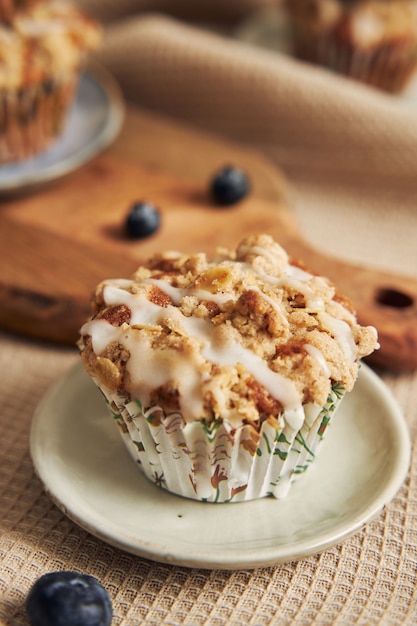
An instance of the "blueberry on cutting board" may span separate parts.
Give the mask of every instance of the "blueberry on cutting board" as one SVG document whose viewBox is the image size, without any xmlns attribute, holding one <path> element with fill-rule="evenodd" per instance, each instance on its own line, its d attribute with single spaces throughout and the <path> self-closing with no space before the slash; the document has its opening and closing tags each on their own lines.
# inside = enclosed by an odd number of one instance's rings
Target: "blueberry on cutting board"
<svg viewBox="0 0 417 626">
<path fill-rule="evenodd" d="M 143 201 L 133 204 L 126 219 L 125 225 L 127 233 L 132 239 L 140 239 L 145 238 L 151 235 L 159 229 L 161 221 L 160 211 L 150 203 Z"/>
<path fill-rule="evenodd" d="M 112 619 L 112 605 L 108 593 L 98 580 L 92 576 L 69 571 L 59 571 L 45 574 L 38 579 L 32 587 L 27 597 L 26 606 L 27 613 L 31 626 L 110 626 Z"/>
<path fill-rule="evenodd" d="M 250 182 L 246 173 L 242 170 L 233 166 L 226 166 L 217 172 L 212 179 L 210 189 L 212 197 L 216 204 L 224 206 L 229 206 L 235 204 L 247 196 L 250 190 Z"/>
</svg>

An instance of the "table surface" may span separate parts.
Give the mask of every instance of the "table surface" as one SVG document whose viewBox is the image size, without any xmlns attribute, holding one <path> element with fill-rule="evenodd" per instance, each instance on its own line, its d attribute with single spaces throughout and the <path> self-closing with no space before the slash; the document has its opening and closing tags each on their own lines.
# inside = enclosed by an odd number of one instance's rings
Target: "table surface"
<svg viewBox="0 0 417 626">
<path fill-rule="evenodd" d="M 68 519 L 45 494 L 32 466 L 28 445 L 29 428 L 34 409 L 48 388 L 80 360 L 77 352 L 70 348 L 59 348 L 0 333 L 1 387 L 0 447 L 1 451 L 0 494 L 1 517 L 0 550 L 2 557 L 0 569 L 0 623 L 10 626 L 26 624 L 23 603 L 31 584 L 45 572 L 64 569 L 74 569 L 97 576 L 110 592 L 114 606 L 114 624 L 279 624 L 415 624 L 417 616 L 415 591 L 417 580 L 417 527 L 416 456 L 414 452 L 410 474 L 396 497 L 377 518 L 350 539 L 322 553 L 296 562 L 254 570 L 226 571 L 191 569 L 156 563 L 124 552 L 97 539 Z M 412 436 L 416 436 L 417 374 L 397 374 L 384 372 L 381 376 L 395 396 L 406 417 Z"/>
<path fill-rule="evenodd" d="M 28 590 L 40 575 L 52 570 L 73 569 L 97 576 L 108 590 L 114 605 L 114 625 L 155 624 L 221 625 L 255 624 L 303 625 L 316 624 L 413 624 L 417 622 L 417 518 L 416 455 L 414 451 L 409 475 L 395 498 L 378 517 L 350 539 L 324 552 L 296 562 L 252 570 L 233 571 L 192 569 L 157 563 L 126 553 L 99 540 L 67 518 L 46 495 L 34 471 L 29 452 L 29 429 L 34 410 L 46 391 L 79 360 L 76 348 L 58 346 L 5 333 L 0 333 L 0 455 L 0 508 L 2 512 L 0 524 L 0 623 L 6 626 L 27 626 L 24 603 Z M 397 373 L 384 370 L 378 372 L 392 392 L 404 414 L 414 441 L 417 432 L 417 372 Z M 275 180 L 273 168 L 260 168 L 258 192 L 265 197 L 272 197 L 282 189 L 282 181 Z M 159 155 L 149 152 L 149 163 L 155 165 Z M 120 144 L 116 143 L 113 150 L 119 150 Z"/>
</svg>

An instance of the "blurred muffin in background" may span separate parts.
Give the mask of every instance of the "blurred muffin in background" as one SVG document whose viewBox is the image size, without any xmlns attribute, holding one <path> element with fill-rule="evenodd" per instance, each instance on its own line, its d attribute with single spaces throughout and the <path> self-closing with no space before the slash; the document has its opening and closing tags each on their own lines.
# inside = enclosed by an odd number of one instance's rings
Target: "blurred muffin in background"
<svg viewBox="0 0 417 626">
<path fill-rule="evenodd" d="M 15 14 L 22 11 L 29 9 L 42 0 L 0 0 L 0 22 L 10 21 Z"/>
<path fill-rule="evenodd" d="M 0 0 L 0 22 L 10 21 L 15 14 L 22 11 L 29 9 L 43 0 Z"/>
<path fill-rule="evenodd" d="M 0 163 L 8 163 L 29 158 L 42 152 L 61 134 L 68 110 L 73 101 L 87 54 L 99 46 L 101 39 L 101 29 L 98 23 L 67 2 L 57 0 L 50 2 L 23 2 L 22 6 L 33 5 L 14 14 L 11 21 L 0 25 Z"/>
<path fill-rule="evenodd" d="M 405 87 L 414 73 L 417 65 L 417 0 L 287 0 L 285 5 L 291 24 L 295 56 L 303 60 L 320 65 L 367 84 L 392 93 L 398 93 Z"/>
</svg>

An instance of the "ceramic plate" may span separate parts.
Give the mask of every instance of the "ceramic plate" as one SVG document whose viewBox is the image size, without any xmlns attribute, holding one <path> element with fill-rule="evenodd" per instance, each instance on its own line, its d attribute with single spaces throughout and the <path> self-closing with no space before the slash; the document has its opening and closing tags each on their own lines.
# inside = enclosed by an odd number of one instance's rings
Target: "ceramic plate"
<svg viewBox="0 0 417 626">
<path fill-rule="evenodd" d="M 47 492 L 61 510 L 82 527 L 104 541 L 132 553 L 161 562 L 193 567 L 235 569 L 265 566 L 298 559 L 323 550 L 357 532 L 395 496 L 407 473 L 410 453 L 410 441 L 406 424 L 388 389 L 370 369 L 363 365 L 354 391 L 346 396 L 329 431 L 317 461 L 294 485 L 286 499 L 277 500 L 270 498 L 249 502 L 222 504 L 200 503 L 169 494 L 147 480 L 129 456 L 116 427 L 107 413 L 103 398 L 81 366 L 77 365 L 45 397 L 36 411 L 32 425 L 30 445 L 34 466 Z"/>
<path fill-rule="evenodd" d="M 123 101 L 118 86 L 109 74 L 102 67 L 92 66 L 81 77 L 75 101 L 69 112 L 67 122 L 60 138 L 47 150 L 38 156 L 22 162 L 0 166 L 0 194 L 7 195 L 28 190 L 41 184 L 55 180 L 79 168 L 111 144 L 119 132 L 124 116 Z"/>
</svg>

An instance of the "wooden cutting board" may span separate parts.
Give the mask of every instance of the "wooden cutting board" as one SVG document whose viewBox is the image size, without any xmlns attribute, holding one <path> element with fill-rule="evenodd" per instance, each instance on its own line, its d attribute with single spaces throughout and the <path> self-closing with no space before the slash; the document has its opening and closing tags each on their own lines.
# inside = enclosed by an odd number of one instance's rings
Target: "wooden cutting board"
<svg viewBox="0 0 417 626">
<path fill-rule="evenodd" d="M 313 270 L 329 277 L 352 299 L 362 323 L 375 325 L 379 332 L 381 348 L 371 360 L 376 364 L 402 370 L 417 368 L 417 280 L 355 266 L 331 258 L 314 249 L 302 239 L 287 202 L 287 183 L 274 166 L 260 155 L 135 109 L 129 109 L 121 135 L 109 150 L 75 173 L 29 195 L 2 201 L 0 208 L 0 327 L 23 335 L 63 344 L 75 344 L 79 328 L 89 315 L 90 295 L 96 284 L 104 278 L 129 276 L 139 264 L 155 251 L 169 249 L 212 252 L 219 245 L 234 247 L 246 234 L 268 232 L 293 256 L 302 259 Z M 238 165 L 249 171 L 254 190 L 249 197 L 233 208 L 217 208 L 210 202 L 207 185 L 213 173 L 221 166 L 230 163 Z M 149 239 L 132 241 L 125 236 L 123 224 L 132 202 L 147 199 L 161 208 L 162 220 L 161 229 Z"/>
</svg>

